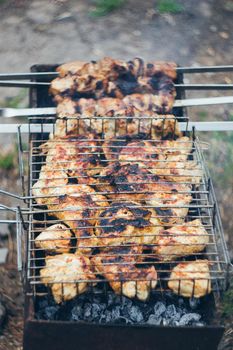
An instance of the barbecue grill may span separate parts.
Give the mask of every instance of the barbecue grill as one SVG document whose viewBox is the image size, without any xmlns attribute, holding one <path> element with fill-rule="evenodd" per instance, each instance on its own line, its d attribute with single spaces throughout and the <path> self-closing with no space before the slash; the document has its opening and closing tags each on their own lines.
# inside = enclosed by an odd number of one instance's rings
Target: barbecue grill
<svg viewBox="0 0 233 350">
<path fill-rule="evenodd" d="M 169 138 L 176 139 L 176 124 L 181 123 L 185 135 L 189 136 L 191 145 L 188 157 L 189 161 L 195 161 L 200 172 L 187 176 L 178 175 L 181 183 L 191 188 L 192 201 L 188 204 L 178 204 L 168 203 L 159 205 L 156 217 L 163 220 L 164 216 L 171 217 L 171 209 L 187 209 L 186 223 L 197 219 L 201 220 L 208 236 L 208 243 L 203 251 L 194 253 L 186 257 L 176 257 L 162 262 L 150 251 L 158 244 L 153 242 L 148 243 L 148 253 L 143 261 L 141 253 L 133 253 L 134 258 L 141 268 L 154 266 L 158 273 L 157 285 L 154 289 L 150 284 L 150 299 L 144 303 L 135 301 L 132 305 L 147 312 L 156 302 L 169 303 L 177 308 L 182 304 L 188 313 L 197 311 L 201 313 L 203 324 L 188 326 L 172 323 L 155 324 L 140 320 L 129 324 L 123 319 L 117 323 L 112 320 L 102 322 L 96 319 L 76 319 L 71 317 L 73 308 L 79 306 L 79 298 L 83 304 L 86 300 L 91 305 L 95 303 L 108 304 L 113 293 L 109 285 L 109 279 L 96 273 L 92 279 L 81 278 L 79 281 L 58 279 L 55 284 L 59 284 L 62 303 L 58 308 L 52 301 L 51 288 L 55 282 L 43 283 L 38 272 L 44 267 L 44 250 L 35 245 L 35 240 L 39 233 L 54 224 L 62 223 L 53 213 L 62 209 L 45 209 L 36 203 L 32 188 L 37 183 L 41 169 L 45 162 L 45 155 L 40 147 L 48 140 L 50 133 L 56 134 L 55 122 L 57 116 L 35 116 L 29 118 L 29 148 L 27 153 L 29 169 L 28 180 L 28 194 L 26 195 L 23 163 L 24 155 L 20 127 L 18 131 L 20 171 L 23 189 L 23 197 L 28 208 L 17 208 L 18 265 L 22 268 L 25 288 L 25 314 L 24 349 L 54 348 L 58 349 L 85 349 L 89 348 L 102 349 L 104 345 L 111 349 L 172 349 L 216 349 L 224 330 L 222 326 L 214 324 L 215 305 L 228 285 L 230 262 L 212 182 L 204 160 L 203 150 L 208 146 L 199 140 L 195 133 L 195 128 L 191 128 L 186 108 L 175 107 L 172 113 L 177 117 L 172 130 L 169 134 Z M 206 283 L 206 296 L 197 301 L 195 297 L 196 279 L 192 280 L 192 291 L 189 302 L 181 296 L 182 278 L 177 279 L 178 287 L 175 295 L 168 286 L 170 273 L 178 263 L 186 264 L 199 259 L 207 259 L 210 269 L 210 276 L 202 278 Z M 30 107 L 52 107 L 53 103 L 48 93 L 48 85 L 30 86 Z M 78 295 L 81 283 L 88 283 L 85 293 L 70 301 L 65 300 L 64 293 L 67 283 L 75 285 Z M 104 142 L 104 123 L 110 119 L 115 126 L 114 140 L 119 140 L 117 125 L 118 117 L 85 118 L 86 123 L 92 124 L 95 119 L 102 123 L 102 133 L 97 142 Z M 112 281 L 120 283 L 119 303 L 126 302 L 123 291 L 127 279 L 116 273 Z M 56 317 L 46 318 L 41 310 L 43 305 L 49 305 L 50 301 L 56 313 Z M 53 72 L 57 66 L 37 65 L 32 67 L 32 72 Z M 149 209 L 154 206 L 150 204 L 144 204 L 146 194 L 142 192 L 139 202 L 139 207 Z M 151 132 L 152 120 L 147 123 L 149 131 L 146 138 L 149 144 L 153 143 Z M 119 138 L 124 143 L 127 133 L 127 121 L 130 117 L 121 118 L 125 123 L 125 132 Z M 178 74 L 176 85 L 183 85 L 183 72 Z M 184 89 L 178 89 L 177 99 L 185 99 Z M 134 278 L 136 295 L 142 278 Z M 119 192 L 119 197 L 132 194 L 128 188 Z M 138 129 L 137 134 L 141 134 L 140 120 L 147 120 L 141 117 L 136 124 Z M 74 249 L 77 238 L 72 236 L 70 249 Z M 177 214 L 174 226 L 179 226 L 181 215 Z M 79 185 L 77 176 L 72 176 L 70 182 Z M 99 186 L 107 184 L 101 182 L 101 176 L 96 175 Z M 102 186 L 100 194 L 107 195 L 106 189 Z M 21 244 L 24 248 L 25 256 L 21 258 Z M 140 232 L 135 231 L 133 238 L 140 237 Z M 120 147 L 124 149 L 125 145 L 115 146 L 113 153 Z M 68 127 L 71 117 L 66 117 L 65 121 Z M 165 118 L 161 115 L 159 118 L 165 126 Z M 76 229 L 83 229 L 83 223 L 79 223 Z M 159 195 L 162 191 L 155 190 L 151 193 Z M 135 189 L 133 194 L 140 194 L 140 190 Z M 104 208 L 109 210 L 110 200 Z M 102 150 L 99 156 L 105 161 Z M 87 208 L 96 216 L 93 208 Z M 43 76 L 35 81 L 46 80 Z M 91 244 L 86 248 L 97 248 Z M 111 162 L 117 162 L 112 157 Z M 130 184 L 136 185 L 136 180 Z M 125 246 L 130 246 L 129 240 Z M 211 293 L 207 292 L 211 286 Z M 169 169 L 169 160 L 166 165 Z M 178 150 L 174 147 L 173 152 Z M 83 180 L 85 185 L 85 175 Z"/>
</svg>

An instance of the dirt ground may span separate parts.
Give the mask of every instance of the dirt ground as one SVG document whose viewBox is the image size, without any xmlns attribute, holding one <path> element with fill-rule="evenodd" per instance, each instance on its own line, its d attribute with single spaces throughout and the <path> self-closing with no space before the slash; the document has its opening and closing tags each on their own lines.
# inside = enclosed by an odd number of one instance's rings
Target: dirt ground
<svg viewBox="0 0 233 350">
<path fill-rule="evenodd" d="M 155 1 L 127 0 L 122 7 L 104 17 L 94 17 L 90 15 L 95 1 L 61 0 L 48 1 L 30 0 L 0 0 L 0 52 L 1 72 L 20 72 L 29 71 L 30 66 L 36 63 L 59 63 L 77 59 L 84 60 L 98 59 L 106 55 L 124 59 L 128 59 L 138 56 L 148 59 L 159 59 L 172 60 L 184 66 L 197 65 L 207 65 L 232 64 L 233 50 L 233 0 L 211 0 L 205 1 L 195 0 L 177 1 L 185 7 L 182 12 L 175 14 L 170 13 L 162 14 L 158 12 Z M 15 267 L 15 241 L 14 234 L 6 229 L 8 235 L 3 239 L 0 234 L 0 246 L 8 246 L 10 250 L 10 256 L 7 265 L 0 268 L 0 297 L 7 309 L 7 318 L 3 332 L 0 336 L 0 350 L 20 350 L 22 345 L 22 310 L 23 306 L 21 285 Z M 233 150 L 233 137 L 231 132 L 227 137 L 215 134 L 199 135 L 212 144 L 207 157 L 210 162 L 211 171 L 216 182 L 217 196 L 220 201 L 224 227 L 232 258 L 233 258 L 233 238 L 232 231 L 233 225 L 232 208 L 233 210 L 232 196 L 233 192 L 232 169 L 233 160 L 229 153 Z M 190 109 L 191 120 L 230 120 L 233 116 L 233 108 L 229 106 Z M 13 88 L 0 88 L 0 105 L 4 106 L 13 101 L 14 105 L 18 107 L 27 103 L 26 91 Z M 20 188 L 17 174 L 10 172 L 0 172 L 0 187 L 17 193 Z M 229 350 L 233 348 L 231 319 L 223 319 L 227 326 L 227 334 L 220 348 Z M 233 82 L 233 74 L 220 74 L 216 77 L 209 73 L 204 79 L 209 82 Z M 2 149 L 12 145 L 13 135 L 4 135 L 0 133 L 0 144 Z M 197 75 L 193 77 L 187 76 L 186 82 L 203 82 L 203 76 Z M 15 205 L 14 201 L 0 197 L 1 202 L 8 205 Z M 199 92 L 187 94 L 191 96 L 201 96 Z"/>
</svg>

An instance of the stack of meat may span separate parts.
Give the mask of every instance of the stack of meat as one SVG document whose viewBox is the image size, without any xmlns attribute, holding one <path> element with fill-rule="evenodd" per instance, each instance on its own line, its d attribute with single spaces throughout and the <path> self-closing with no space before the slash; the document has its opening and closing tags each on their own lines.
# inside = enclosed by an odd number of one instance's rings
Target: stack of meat
<svg viewBox="0 0 233 350">
<path fill-rule="evenodd" d="M 144 63 L 142 59 L 136 58 L 130 62 L 125 62 L 109 58 L 105 58 L 97 62 L 93 61 L 90 63 L 76 62 L 59 67 L 60 77 L 52 81 L 50 90 L 57 104 L 57 110 L 58 118 L 55 129 L 55 134 L 59 135 L 64 134 L 71 133 L 79 127 L 79 132 L 85 131 L 89 126 L 99 133 L 107 137 L 125 134 L 136 134 L 141 131 L 154 136 L 161 134 L 162 129 L 165 134 L 173 134 L 178 132 L 175 119 L 171 112 L 176 94 L 174 86 L 174 80 L 176 77 L 176 65 L 172 63 L 158 62 Z M 78 116 L 79 124 L 77 121 Z"/>
<path fill-rule="evenodd" d="M 175 65 L 170 63 L 145 63 L 138 58 L 126 63 L 106 58 L 98 62 L 85 63 L 77 62 L 59 67 L 60 77 L 51 82 L 51 90 L 58 104 L 58 115 L 55 131 L 41 147 L 41 153 L 47 157 L 41 169 L 39 178 L 33 187 L 33 194 L 38 205 L 45 206 L 48 210 L 48 214 L 61 222 L 47 228 L 36 237 L 34 246 L 45 252 L 45 265 L 40 271 L 41 282 L 51 287 L 54 298 L 57 303 L 70 299 L 88 290 L 89 285 L 107 281 L 116 293 L 146 301 L 152 289 L 156 288 L 160 272 L 156 267 L 161 263 L 173 266 L 168 277 L 167 287 L 179 295 L 201 297 L 211 291 L 208 261 L 198 260 L 179 262 L 180 257 L 194 256 L 204 250 L 209 241 L 208 233 L 199 219 L 187 221 L 189 205 L 192 200 L 192 189 L 198 187 L 202 178 L 202 172 L 199 164 L 191 159 L 193 145 L 191 140 L 180 133 L 175 118 L 170 115 L 157 115 L 158 112 L 170 112 L 175 94 L 173 80 L 176 76 Z"/>
</svg>

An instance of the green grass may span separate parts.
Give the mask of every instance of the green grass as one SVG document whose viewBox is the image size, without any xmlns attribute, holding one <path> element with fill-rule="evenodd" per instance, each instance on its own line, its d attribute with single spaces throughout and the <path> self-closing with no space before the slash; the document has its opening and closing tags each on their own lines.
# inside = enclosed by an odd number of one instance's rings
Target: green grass
<svg viewBox="0 0 233 350">
<path fill-rule="evenodd" d="M 208 160 L 208 165 L 212 174 L 214 182 L 218 189 L 222 189 L 224 191 L 226 187 L 230 188 L 233 183 L 232 177 L 233 161 L 233 132 L 213 132 L 209 137 L 210 147 L 207 158 Z"/>
<path fill-rule="evenodd" d="M 233 2 L 231 1 L 227 1 L 224 7 L 225 7 L 226 10 L 233 11 Z"/>
<path fill-rule="evenodd" d="M 113 11 L 121 7 L 126 1 L 122 0 L 96 0 L 95 3 L 95 9 L 89 13 L 95 17 L 99 17 L 104 16 Z"/>
<path fill-rule="evenodd" d="M 9 108 L 22 108 L 27 107 L 27 104 L 25 103 L 25 99 L 28 93 L 28 90 L 26 89 L 22 89 L 19 93 L 19 94 L 13 97 L 9 97 L 7 98 L 1 103 L 2 107 Z"/>
<path fill-rule="evenodd" d="M 206 111 L 202 110 L 203 111 L 199 111 L 198 114 L 199 120 L 203 121 L 207 119 L 208 113 Z"/>
<path fill-rule="evenodd" d="M 6 149 L 1 151 L 0 156 L 0 169 L 3 170 L 15 170 L 16 166 L 18 169 L 18 147 L 16 142 L 14 140 L 13 143 L 10 147 Z"/>
<path fill-rule="evenodd" d="M 233 286 L 231 286 L 224 294 L 222 304 L 222 316 L 225 317 L 232 317 L 233 313 Z"/>
<path fill-rule="evenodd" d="M 179 3 L 174 0 L 159 0 L 157 5 L 157 9 L 159 13 L 163 14 L 164 13 L 169 13 L 176 14 L 182 12 L 184 9 L 183 5 Z"/>
<path fill-rule="evenodd" d="M 12 151 L 8 152 L 6 154 L 0 155 L 0 169 L 5 170 L 9 170 L 14 168 L 15 164 L 16 157 L 16 153 L 15 151 Z"/>
</svg>

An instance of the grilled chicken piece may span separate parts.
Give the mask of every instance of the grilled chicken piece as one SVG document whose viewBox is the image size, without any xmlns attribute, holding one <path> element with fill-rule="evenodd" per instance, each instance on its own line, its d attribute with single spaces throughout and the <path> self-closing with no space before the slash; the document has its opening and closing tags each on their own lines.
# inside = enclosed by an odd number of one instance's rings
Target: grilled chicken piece
<svg viewBox="0 0 233 350">
<path fill-rule="evenodd" d="M 168 287 L 175 293 L 181 295 L 185 297 L 194 297 L 198 298 L 210 293 L 211 291 L 211 280 L 208 260 L 195 260 L 197 261 L 187 262 L 181 263 L 174 267 L 171 273 L 169 282 L 168 283 Z"/>
<path fill-rule="evenodd" d="M 139 162 L 137 163 L 132 163 L 122 164 L 117 161 L 112 163 L 111 163 L 101 171 L 98 185 L 96 186 L 99 190 L 104 192 L 110 198 L 115 200 L 119 197 L 121 199 L 138 201 L 142 200 L 147 201 L 148 195 L 156 193 L 156 191 L 163 191 L 166 187 L 166 189 L 171 191 L 171 185 L 166 186 L 167 182 L 161 179 L 150 171 L 150 169 L 146 169 L 144 163 Z"/>
<path fill-rule="evenodd" d="M 81 185 L 80 191 L 70 195 L 65 195 L 58 197 L 54 198 L 53 204 L 48 205 L 48 207 L 51 211 L 50 215 L 54 216 L 65 223 L 70 228 L 77 238 L 77 247 L 79 250 L 79 252 L 86 253 L 90 253 L 97 245 L 97 240 L 94 234 L 94 227 L 97 219 L 97 215 L 100 207 L 107 207 L 108 203 L 105 197 L 96 193 L 92 188 L 89 188 L 89 192 L 84 193 L 89 186 Z M 83 193 L 82 192 L 82 187 L 85 187 Z"/>
<path fill-rule="evenodd" d="M 118 249 L 102 253 L 97 255 L 92 258 L 92 263 L 97 273 L 103 275 L 110 285 L 116 294 L 122 294 L 130 298 L 136 298 L 142 301 L 146 301 L 150 295 L 150 291 L 156 287 L 157 283 L 157 273 L 153 265 L 147 268 L 140 268 L 135 266 L 135 253 L 135 246 L 134 249 L 134 253 L 125 251 L 132 248 L 119 247 Z"/>
<path fill-rule="evenodd" d="M 176 70 L 177 65 L 173 62 L 169 62 L 157 61 L 146 63 L 142 59 L 138 58 L 134 58 L 133 60 L 127 62 L 127 67 L 130 71 L 135 77 L 142 76 L 150 77 L 161 72 L 167 76 L 174 80 L 177 77 Z M 56 69 L 59 73 L 60 77 L 62 77 L 68 74 L 79 74 L 79 71 L 86 63 L 82 61 L 75 61 L 67 63 L 60 66 Z M 89 65 L 86 66 L 85 71 L 87 74 L 87 70 L 91 70 L 90 73 L 93 74 L 93 66 L 97 66 L 97 62 L 92 61 Z M 120 60 L 118 64 L 124 64 Z"/>
<path fill-rule="evenodd" d="M 146 161 L 147 164 L 151 162 L 160 168 L 163 168 L 164 166 L 163 162 L 159 165 L 159 161 L 167 161 L 165 160 L 174 161 L 185 161 L 188 157 L 191 152 L 192 144 L 188 137 L 181 137 L 175 140 L 166 140 L 154 141 L 148 140 L 148 135 L 144 133 L 136 135 L 123 135 L 109 140 L 105 140 L 102 147 L 107 160 L 119 159 L 121 161 L 129 161 L 141 162 Z"/>
<path fill-rule="evenodd" d="M 149 244 L 155 240 L 162 228 L 154 213 L 153 209 L 145 209 L 140 204 L 133 202 L 113 202 L 110 207 L 100 212 L 98 219 L 96 222 L 96 227 L 95 231 L 98 238 L 98 244 L 100 247 L 111 246 L 119 246 L 117 245 L 132 243 L 142 245 Z"/>
<path fill-rule="evenodd" d="M 101 98 L 96 101 L 90 98 L 82 98 L 75 100 L 70 96 L 64 97 L 61 102 L 57 106 L 57 115 L 69 115 L 78 114 L 82 115 L 86 117 L 95 115 L 98 116 L 111 116 L 115 115 L 124 116 L 141 116 L 145 112 L 150 112 L 150 116 L 156 116 L 156 113 L 161 112 L 159 113 L 169 112 L 172 108 L 174 100 L 174 96 L 158 96 L 151 94 L 134 94 L 130 95 L 126 95 L 123 99 L 107 97 Z M 168 109 L 164 109 L 164 106 L 168 106 Z"/>
<path fill-rule="evenodd" d="M 88 257 L 82 255 L 72 254 L 61 254 L 54 256 L 47 256 L 45 259 L 45 266 L 40 270 L 40 274 L 41 282 L 47 286 L 50 286 L 55 301 L 59 304 L 63 301 L 67 301 L 70 300 L 86 291 L 88 287 L 88 283 L 87 280 L 94 280 L 95 276 L 92 271 L 91 263 Z"/>
<path fill-rule="evenodd" d="M 135 58 L 132 60 L 127 62 L 128 67 L 134 76 L 139 77 L 139 76 L 152 77 L 155 75 L 162 73 L 174 80 L 176 79 L 177 75 L 176 71 L 177 65 L 173 62 L 156 61 L 148 62 L 148 63 L 139 58 Z"/>
<path fill-rule="evenodd" d="M 155 191 L 158 187 L 159 178 L 155 175 L 145 168 L 143 163 L 134 163 L 122 164 L 117 161 L 113 162 L 101 171 L 99 180 L 99 184 L 96 186 L 100 191 L 105 193 L 110 199 L 131 200 L 136 201 L 145 200 L 147 193 Z"/>
<path fill-rule="evenodd" d="M 46 160 L 47 165 L 51 166 L 52 169 L 60 169 L 65 170 L 70 177 L 76 177 L 76 181 L 79 183 L 90 184 L 94 184 L 96 180 L 90 176 L 97 175 L 100 171 L 100 160 L 99 155 L 100 147 L 98 142 L 98 138 L 95 133 L 87 133 L 86 135 L 72 136 L 69 135 L 65 137 L 59 138 L 55 138 L 46 142 L 42 145 L 42 149 L 43 153 L 47 155 Z"/>
<path fill-rule="evenodd" d="M 97 187 L 101 192 L 104 192 L 108 198 L 116 200 L 139 201 L 145 201 L 148 205 L 153 207 L 156 215 L 161 225 L 169 226 L 178 223 L 182 223 L 188 212 L 188 206 L 192 199 L 191 192 L 191 186 L 166 181 L 151 173 L 150 169 L 146 169 L 145 164 L 140 162 L 131 164 L 122 164 L 117 161 L 112 163 L 102 170 Z M 163 205 L 169 205 L 167 207 Z"/>
<path fill-rule="evenodd" d="M 157 153 L 165 155 L 166 161 L 186 161 L 190 154 L 191 154 L 192 148 L 192 142 L 189 137 L 184 136 L 180 137 L 175 140 L 174 139 L 170 140 L 163 140 L 157 143 L 156 144 L 156 145 L 158 149 Z"/>
<path fill-rule="evenodd" d="M 55 70 L 58 72 L 59 72 L 59 76 L 62 77 L 66 76 L 68 74 L 69 76 L 69 74 L 73 75 L 78 73 L 78 71 L 82 68 L 85 63 L 86 62 L 80 61 L 74 61 L 72 62 L 66 63 L 60 66 Z"/>
<path fill-rule="evenodd" d="M 199 185 L 200 184 L 203 173 L 200 165 L 195 161 L 177 161 L 175 162 L 171 161 L 166 164 L 166 167 L 162 168 L 155 168 L 151 171 L 156 175 L 168 181 L 179 183 L 183 183 L 194 184 Z"/>
<path fill-rule="evenodd" d="M 155 241 L 156 245 L 153 250 L 157 258 L 164 261 L 171 261 L 177 258 L 194 254 L 203 251 L 209 242 L 209 237 L 207 232 L 199 219 L 197 219 L 186 223 L 181 226 L 175 226 L 163 231 L 161 231 L 161 235 L 156 237 Z"/>
<path fill-rule="evenodd" d="M 114 98 L 102 98 L 97 101 L 93 99 L 87 99 L 81 98 L 75 102 L 71 97 L 66 97 L 57 105 L 57 114 L 60 119 L 69 117 L 76 118 L 79 120 L 75 128 L 76 134 L 78 130 L 82 132 L 89 127 L 99 133 L 104 133 L 109 137 L 124 134 L 137 134 L 141 132 L 144 132 L 153 136 L 153 138 L 159 138 L 171 135 L 180 136 L 179 126 L 174 116 L 172 115 L 159 115 L 156 113 L 162 111 L 161 107 L 165 104 L 164 99 L 159 98 L 151 94 L 133 94 L 122 99 Z M 70 133 L 71 128 L 68 124 L 66 131 Z M 170 98 L 170 103 L 173 104 L 173 98 Z M 97 119 L 93 117 L 101 117 Z"/>
<path fill-rule="evenodd" d="M 32 189 L 32 193 L 35 198 L 35 201 L 40 205 L 50 205 L 54 204 L 59 196 L 80 194 L 85 193 L 92 195 L 94 199 L 99 197 L 94 195 L 96 194 L 94 189 L 87 185 L 83 184 L 78 184 L 70 182 L 73 178 L 69 178 L 65 171 L 61 170 L 51 170 L 51 165 L 44 165 L 41 169 L 38 181 L 33 185 Z"/>
<path fill-rule="evenodd" d="M 64 96 L 87 97 L 85 98 L 93 97 L 97 99 L 106 96 L 122 98 L 126 95 L 136 93 L 157 93 L 162 96 L 175 95 L 173 80 L 176 75 L 175 70 L 175 66 L 168 63 L 148 64 L 146 67 L 141 59 L 136 59 L 127 63 L 106 57 L 97 62 L 92 62 L 82 65 L 80 69 L 76 71 L 75 75 L 68 74 L 64 77 L 59 77 L 53 80 L 51 84 L 50 91 L 55 96 L 56 102 L 61 101 Z"/>
<path fill-rule="evenodd" d="M 108 202 L 104 196 L 98 194 L 94 189 L 87 185 L 79 184 L 68 184 L 68 179 L 67 175 L 60 179 L 59 177 L 63 174 L 62 170 L 59 175 L 56 173 L 48 171 L 44 166 L 40 174 L 40 179 L 34 185 L 32 191 L 36 201 L 40 205 L 46 205 L 49 210 L 49 215 L 52 215 L 61 220 L 70 228 L 78 239 L 77 245 L 80 250 L 87 253 L 91 252 L 92 248 L 88 248 L 96 246 L 96 241 L 93 230 L 93 226 L 95 225 L 95 216 L 99 208 L 103 206 L 108 206 Z M 57 176 L 58 180 L 51 177 L 51 175 Z M 50 177 L 45 176 L 50 173 Z"/>
<path fill-rule="evenodd" d="M 189 205 L 192 200 L 191 190 L 191 186 L 187 185 L 165 182 L 161 179 L 159 180 L 156 192 L 147 194 L 145 196 L 145 200 L 148 205 L 153 206 L 160 223 L 165 226 L 169 226 L 174 224 L 183 223 L 186 216 L 188 215 Z M 168 207 L 165 206 L 168 205 Z"/>
<path fill-rule="evenodd" d="M 63 82 L 67 77 L 61 78 L 60 77 L 55 79 L 51 82 L 50 91 L 53 95 L 57 95 L 60 93 L 66 93 L 71 94 L 76 91 L 86 97 L 91 95 L 95 95 L 95 90 L 97 96 L 102 95 L 103 91 L 107 90 L 108 86 L 108 82 L 110 82 L 117 79 L 119 75 L 126 71 L 126 66 L 124 62 L 111 59 L 111 58 L 106 57 L 97 62 L 93 61 L 89 63 L 86 63 L 78 70 L 76 74 L 72 76 L 74 78 L 74 82 L 68 91 L 65 89 L 61 89 Z"/>
<path fill-rule="evenodd" d="M 123 99 L 124 104 L 125 104 L 130 112 L 132 109 L 141 114 L 145 111 L 152 111 L 158 113 L 167 113 L 171 112 L 174 103 L 175 95 L 173 94 L 161 95 L 163 94 L 157 95 L 150 93 L 143 93 L 145 94 L 135 93 L 137 94 L 126 95 Z"/>
<path fill-rule="evenodd" d="M 131 156 L 135 157 L 134 156 L 134 152 L 135 153 L 141 157 L 139 158 L 143 158 L 144 155 L 141 154 L 141 150 L 145 152 L 145 156 L 147 159 L 147 154 L 149 153 L 149 155 L 153 153 L 153 151 L 151 152 L 147 149 L 149 145 L 153 145 L 148 140 L 147 142 L 148 136 L 148 135 L 144 133 L 140 133 L 136 135 L 127 135 L 127 134 L 120 136 L 107 139 L 103 142 L 102 148 L 106 159 L 109 160 L 119 159 L 119 156 L 121 153 L 126 155 L 128 146 L 130 148 L 128 153 L 131 160 Z M 129 146 L 134 143 L 137 144 L 137 147 L 131 147 Z M 139 154 L 140 151 L 140 156 Z"/>
<path fill-rule="evenodd" d="M 176 140 L 162 140 L 158 142 L 149 141 L 143 140 L 138 140 L 133 142 L 129 142 L 126 146 L 120 149 L 119 156 L 118 158 L 120 161 L 130 159 L 130 161 L 143 161 L 150 162 L 146 164 L 154 163 L 157 164 L 157 160 L 161 162 L 169 160 L 170 161 L 185 161 L 190 153 L 192 148 L 192 145 L 188 137 L 181 137 Z M 162 162 L 159 167 L 165 167 Z"/>
<path fill-rule="evenodd" d="M 39 178 L 36 183 L 32 186 L 32 193 L 35 198 L 35 201 L 40 205 L 45 205 L 49 202 L 47 201 L 53 201 L 53 199 L 49 197 L 51 197 L 52 196 L 59 191 L 60 191 L 61 194 L 65 194 L 66 185 L 68 185 L 68 177 L 65 171 L 59 170 L 54 170 L 48 165 L 44 165 L 41 169 L 39 176 Z"/>
<path fill-rule="evenodd" d="M 138 245 L 134 243 L 128 243 L 125 245 L 114 246 L 109 246 L 109 245 L 103 248 L 100 248 L 102 257 L 108 257 L 113 255 L 117 255 L 122 256 L 126 261 L 126 258 L 129 262 L 129 260 L 133 263 L 141 263 L 145 260 L 146 256 L 146 254 L 144 254 L 144 249 L 143 245 Z"/>
<path fill-rule="evenodd" d="M 140 141 L 136 141 L 128 143 L 127 146 L 123 147 L 119 154 L 118 159 L 122 164 L 124 164 L 128 162 L 137 163 L 137 162 L 144 163 L 146 169 L 153 169 L 160 161 L 165 160 L 165 158 L 162 153 L 160 154 L 159 155 L 158 148 L 150 141 L 146 141 L 142 140 Z"/>
<path fill-rule="evenodd" d="M 148 141 L 137 141 L 129 143 L 124 147 L 120 150 L 118 158 L 120 162 L 143 162 L 146 168 L 151 170 L 152 173 L 155 168 L 155 174 L 158 168 L 168 168 L 171 161 L 185 161 L 190 153 L 192 147 L 191 143 L 187 137 L 182 137 L 175 140 L 167 140 L 158 142 Z"/>
<path fill-rule="evenodd" d="M 107 117 L 105 113 L 103 117 L 99 116 L 95 119 L 88 116 L 76 114 L 70 115 L 60 114 L 54 125 L 54 132 L 50 134 L 50 139 L 57 137 L 63 137 L 67 134 L 76 136 L 80 134 L 84 134 L 88 132 L 88 130 L 93 130 L 107 138 L 122 136 L 126 133 L 131 136 L 136 136 L 137 134 L 144 133 L 150 136 L 151 139 L 159 140 L 163 137 L 168 137 L 181 136 L 179 125 L 173 115 L 158 115 L 152 111 L 146 111 L 142 114 L 138 113 L 137 118 L 124 115 L 122 116 L 118 113 L 113 113 L 113 117 Z"/>
<path fill-rule="evenodd" d="M 35 241 L 35 245 L 36 247 L 44 250 L 48 253 L 69 253 L 71 246 L 71 239 L 72 235 L 70 231 L 65 225 L 61 224 L 56 224 L 47 228 L 36 237 Z"/>
</svg>

